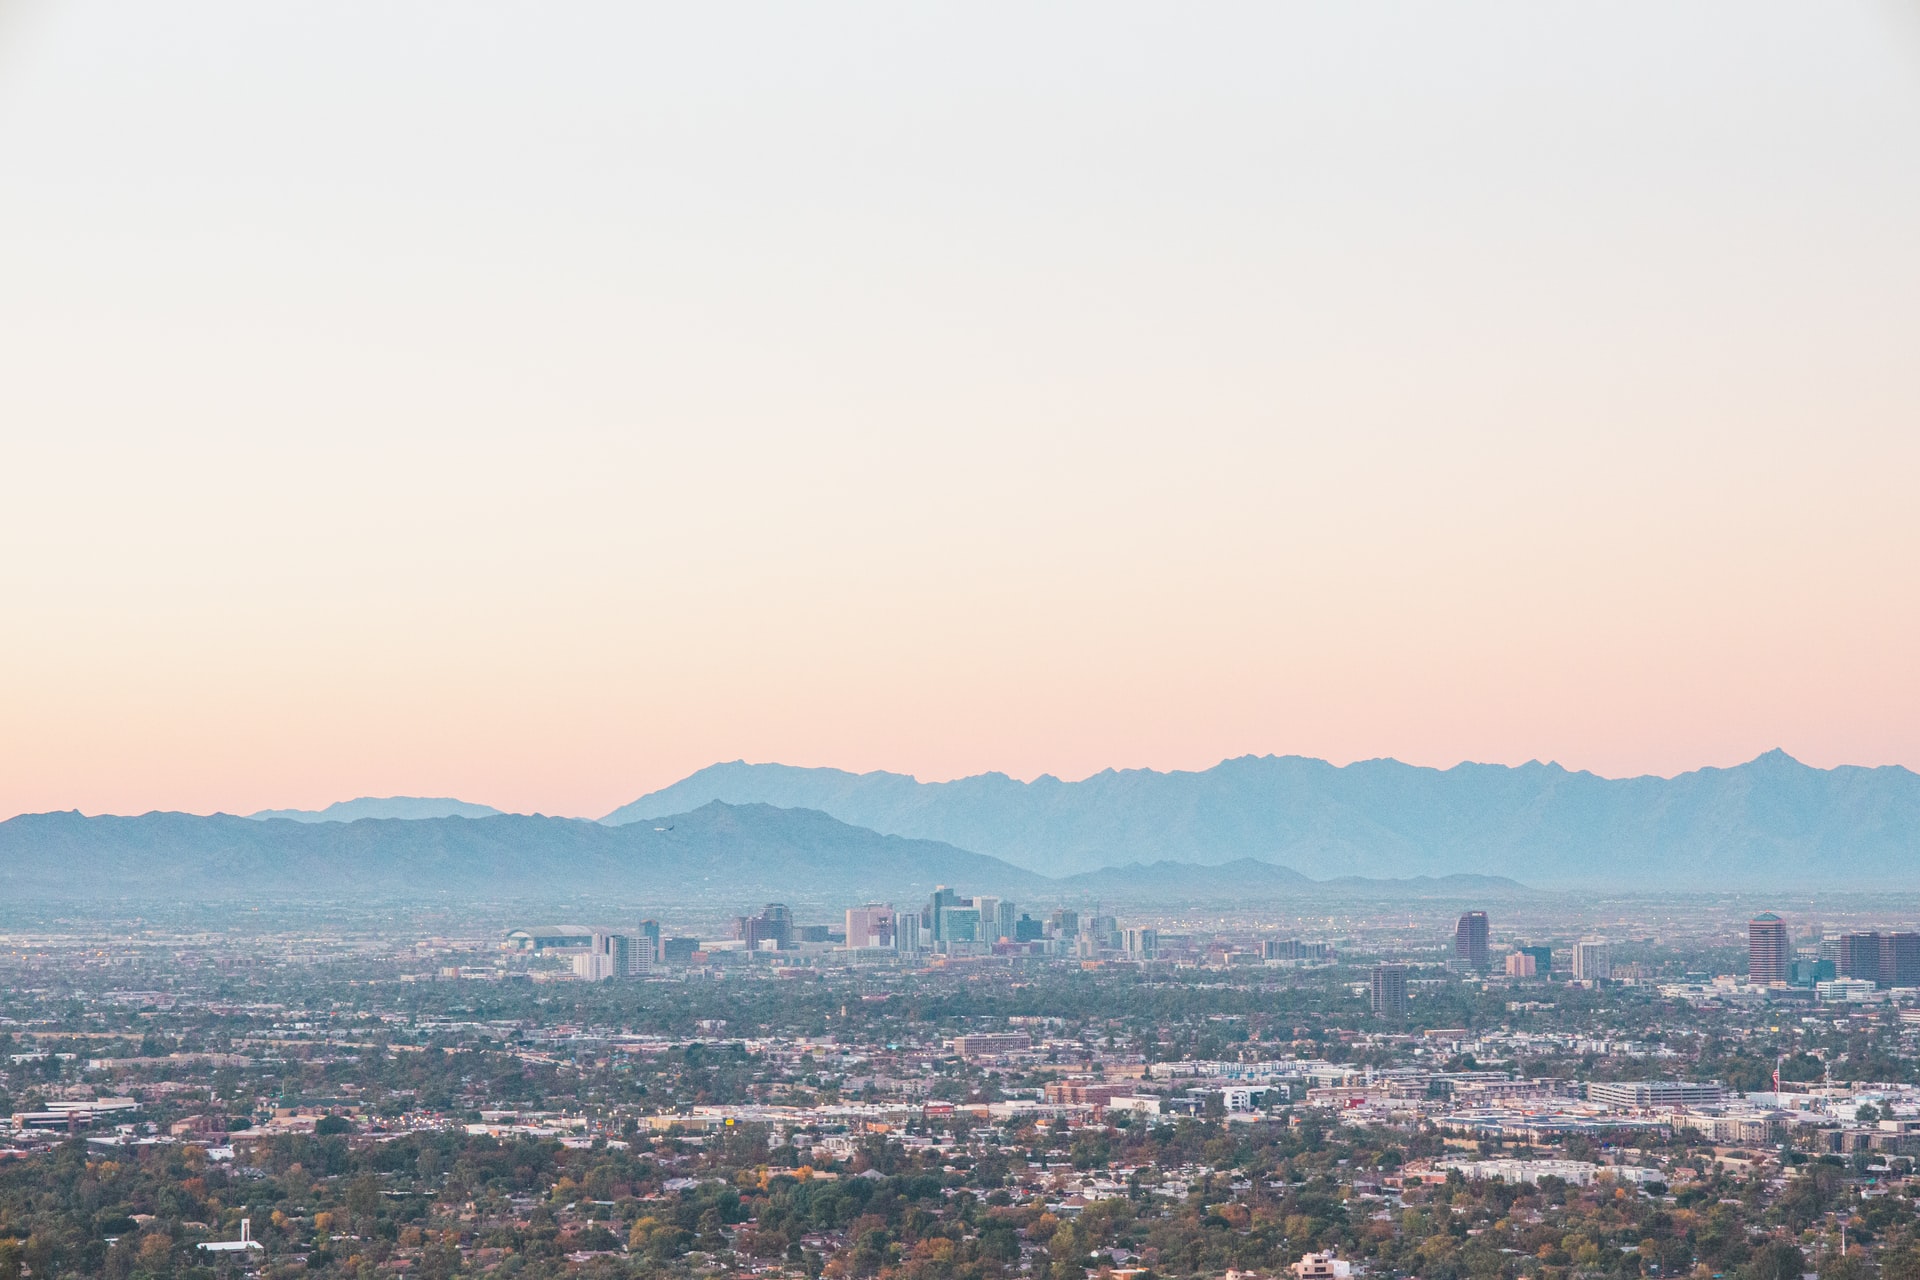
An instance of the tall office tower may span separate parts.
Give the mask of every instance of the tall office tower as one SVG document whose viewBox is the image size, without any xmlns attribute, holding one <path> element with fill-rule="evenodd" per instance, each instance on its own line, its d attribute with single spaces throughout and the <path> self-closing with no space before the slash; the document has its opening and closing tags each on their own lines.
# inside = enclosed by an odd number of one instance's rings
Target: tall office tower
<svg viewBox="0 0 1920 1280">
<path fill-rule="evenodd" d="M 1882 959 L 1881 972 L 1884 985 L 1895 987 L 1908 987 L 1920 985 L 1920 933 L 1906 932 L 1882 934 Z"/>
<path fill-rule="evenodd" d="M 915 955 L 922 949 L 921 917 L 916 913 L 905 913 L 897 916 L 895 924 L 894 945 L 896 951 L 903 955 Z"/>
<path fill-rule="evenodd" d="M 1853 931 L 1841 935 L 1838 941 L 1837 973 L 1843 978 L 1857 978 L 1879 983 L 1881 971 L 1881 937 L 1877 932 Z"/>
<path fill-rule="evenodd" d="M 1517 978 L 1530 978 L 1538 976 L 1536 957 L 1525 950 L 1517 950 L 1506 956 L 1505 971 L 1507 976 Z"/>
<path fill-rule="evenodd" d="M 1408 1000 L 1407 991 L 1407 966 L 1401 963 L 1379 963 L 1372 969 L 1372 1007 L 1375 1014 L 1396 1022 L 1404 1022 L 1407 1015 Z"/>
<path fill-rule="evenodd" d="M 1457 923 L 1454 949 L 1456 963 L 1475 970 L 1484 971 L 1490 968 L 1489 930 L 1487 914 L 1483 911 L 1471 911 L 1462 915 Z"/>
<path fill-rule="evenodd" d="M 1015 902 L 1002 899 L 998 906 L 994 932 L 997 940 L 1018 940 L 1018 928 L 1019 918 Z"/>
<path fill-rule="evenodd" d="M 1548 978 L 1553 970 L 1552 947 L 1545 945 L 1531 945 L 1518 948 L 1519 951 L 1532 957 L 1535 963 L 1535 975 L 1542 978 Z"/>
<path fill-rule="evenodd" d="M 851 949 L 883 948 L 893 946 L 895 931 L 895 912 L 890 904 L 871 902 L 847 910 L 845 922 L 845 945 Z"/>
<path fill-rule="evenodd" d="M 1092 936 L 1096 950 L 1119 950 L 1121 945 L 1120 932 L 1116 917 L 1108 915 L 1095 915 L 1082 919 L 1082 936 Z"/>
<path fill-rule="evenodd" d="M 1157 953 L 1157 929 L 1141 927 L 1130 927 L 1122 931 L 1123 952 L 1132 960 L 1153 960 Z"/>
<path fill-rule="evenodd" d="M 1787 924 L 1773 912 L 1762 912 L 1749 922 L 1749 981 L 1754 984 L 1771 986 L 1786 985 L 1789 976 L 1788 969 L 1791 957 Z"/>
<path fill-rule="evenodd" d="M 785 950 L 791 948 L 793 928 L 790 909 L 784 904 L 770 902 L 757 917 L 748 918 L 744 923 L 743 938 L 749 951 L 767 949 Z"/>
<path fill-rule="evenodd" d="M 937 885 L 923 916 L 923 925 L 927 928 L 932 942 L 937 943 L 945 940 L 942 924 L 942 912 L 959 906 L 960 900 L 958 893 L 944 885 Z"/>
<path fill-rule="evenodd" d="M 973 907 L 946 906 L 941 908 L 936 918 L 935 939 L 940 944 L 974 943 L 980 940 L 980 912 Z"/>
<path fill-rule="evenodd" d="M 640 922 L 635 961 L 635 972 L 640 973 L 648 972 L 663 962 L 661 926 L 657 920 L 648 919 Z"/>
<path fill-rule="evenodd" d="M 1610 976 L 1610 967 L 1608 945 L 1604 939 L 1586 938 L 1576 943 L 1573 950 L 1573 974 L 1576 980 L 1592 982 L 1607 981 Z"/>
<path fill-rule="evenodd" d="M 1839 958 L 1840 938 L 1838 934 L 1825 934 L 1820 937 L 1818 944 L 1817 958 L 1832 963 L 1837 968 Z"/>
<path fill-rule="evenodd" d="M 602 930 L 593 930 L 589 949 L 572 957 L 573 971 L 577 977 L 595 982 L 630 976 L 634 971 L 635 940 L 631 937 Z"/>
</svg>

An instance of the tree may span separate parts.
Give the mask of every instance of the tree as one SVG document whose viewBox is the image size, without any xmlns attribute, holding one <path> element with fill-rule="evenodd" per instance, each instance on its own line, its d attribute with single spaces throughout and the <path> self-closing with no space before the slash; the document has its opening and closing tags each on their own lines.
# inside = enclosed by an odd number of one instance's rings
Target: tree
<svg viewBox="0 0 1920 1280">
<path fill-rule="evenodd" d="M 1799 1280 L 1806 1270 L 1806 1261 L 1803 1251 L 1788 1243 L 1775 1241 L 1757 1248 L 1749 1260 L 1739 1270 L 1740 1280 Z M 1861 1280 L 1858 1276 L 1848 1280 Z"/>
</svg>

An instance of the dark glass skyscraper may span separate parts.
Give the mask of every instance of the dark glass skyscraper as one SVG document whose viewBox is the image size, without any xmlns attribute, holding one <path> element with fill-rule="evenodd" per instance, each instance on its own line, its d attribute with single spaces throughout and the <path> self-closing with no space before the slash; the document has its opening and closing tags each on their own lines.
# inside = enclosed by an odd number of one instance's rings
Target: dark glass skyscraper
<svg viewBox="0 0 1920 1280">
<path fill-rule="evenodd" d="M 1882 939 L 1878 931 L 1850 931 L 1840 936 L 1837 963 L 1838 976 L 1864 979 L 1881 983 Z"/>
<path fill-rule="evenodd" d="M 1894 932 L 1882 935 L 1881 983 L 1886 986 L 1905 987 L 1920 985 L 1920 935 L 1912 932 Z"/>
<path fill-rule="evenodd" d="M 1490 968 L 1489 924 L 1485 911 L 1471 911 L 1462 915 L 1457 923 L 1455 941 L 1455 963 L 1481 972 Z"/>
<path fill-rule="evenodd" d="M 1399 963 L 1379 963 L 1372 969 L 1372 1007 L 1375 1014 L 1395 1022 L 1404 1022 L 1407 1015 L 1407 967 Z"/>
<path fill-rule="evenodd" d="M 1749 922 L 1749 982 L 1760 985 L 1782 985 L 1788 983 L 1790 955 L 1786 923 L 1772 912 L 1762 912 Z"/>
</svg>

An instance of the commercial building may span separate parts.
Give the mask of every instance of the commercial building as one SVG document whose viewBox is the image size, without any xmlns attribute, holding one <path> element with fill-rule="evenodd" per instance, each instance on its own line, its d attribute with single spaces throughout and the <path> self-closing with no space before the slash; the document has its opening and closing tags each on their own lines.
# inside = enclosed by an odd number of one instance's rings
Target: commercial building
<svg viewBox="0 0 1920 1280">
<path fill-rule="evenodd" d="M 601 981 L 630 977 L 645 972 L 648 966 L 642 958 L 642 948 L 636 936 L 595 929 L 590 935 L 588 949 L 574 953 L 570 959 L 575 977 L 589 981 Z"/>
<path fill-rule="evenodd" d="M 947 947 L 957 944 L 975 943 L 982 940 L 980 912 L 976 908 L 954 906 L 941 908 L 936 917 L 935 935 L 937 942 Z"/>
<path fill-rule="evenodd" d="M 1880 980 L 1883 985 L 1894 987 L 1920 986 L 1920 933 L 1906 932 L 1882 934 L 1882 947 Z"/>
<path fill-rule="evenodd" d="M 785 904 L 769 902 L 757 916 L 736 919 L 736 932 L 749 951 L 790 949 L 793 944 L 793 923 L 790 909 Z"/>
<path fill-rule="evenodd" d="M 506 942 L 508 946 L 538 956 L 550 954 L 567 954 L 586 951 L 592 944 L 594 927 L 582 925 L 546 925 L 511 930 L 507 935 Z"/>
<path fill-rule="evenodd" d="M 1157 929 L 1141 927 L 1129 927 L 1122 931 L 1122 949 L 1128 958 L 1136 960 L 1150 960 L 1156 957 L 1158 946 Z"/>
<path fill-rule="evenodd" d="M 1832 980 L 1837 976 L 1835 963 L 1828 959 L 1796 959 L 1789 965 L 1788 982 L 1794 987 L 1807 988 L 1815 987 L 1818 983 Z"/>
<path fill-rule="evenodd" d="M 1748 977 L 1750 982 L 1759 985 L 1778 986 L 1787 984 L 1789 977 L 1788 969 L 1791 956 L 1786 923 L 1773 912 L 1764 912 L 1749 920 L 1749 956 Z"/>
<path fill-rule="evenodd" d="M 579 925 L 538 926 L 509 931 L 505 945 L 533 955 L 567 960 L 575 977 L 593 982 L 644 974 L 665 958 L 657 921 L 642 921 L 634 931 Z"/>
<path fill-rule="evenodd" d="M 1374 1014 L 1395 1022 L 1405 1022 L 1408 1009 L 1407 966 L 1400 963 L 1387 962 L 1374 965 L 1371 981 L 1372 1007 Z"/>
<path fill-rule="evenodd" d="M 1587 1086 L 1588 1101 L 1614 1107 L 1641 1109 L 1711 1105 L 1725 1101 L 1725 1088 L 1720 1082 L 1654 1081 L 1632 1082 L 1593 1082 Z"/>
<path fill-rule="evenodd" d="M 1549 977 L 1553 970 L 1553 954 L 1551 946 L 1534 944 L 1516 948 L 1519 952 L 1533 957 L 1535 964 L 1535 975 L 1542 978 Z"/>
<path fill-rule="evenodd" d="M 1836 965 L 1838 977 L 1867 980 L 1878 984 L 1880 977 L 1881 955 L 1881 935 L 1872 931 L 1849 931 L 1838 938 Z"/>
<path fill-rule="evenodd" d="M 1045 1086 L 1045 1097 L 1048 1102 L 1056 1104 L 1090 1104 L 1105 1105 L 1115 1098 L 1132 1096 L 1137 1090 L 1137 1084 L 1132 1082 L 1113 1082 L 1078 1080 L 1053 1081 Z"/>
<path fill-rule="evenodd" d="M 1585 938 L 1576 943 L 1573 949 L 1573 975 L 1576 980 L 1591 982 L 1607 981 L 1610 977 L 1610 964 L 1608 944 L 1603 938 Z"/>
<path fill-rule="evenodd" d="M 1490 968 L 1489 924 L 1485 911 L 1469 911 L 1460 917 L 1456 926 L 1454 957 L 1456 964 L 1477 971 L 1484 971 Z"/>
<path fill-rule="evenodd" d="M 1299 1260 L 1289 1265 L 1289 1271 L 1296 1280 L 1346 1280 L 1353 1275 L 1352 1263 L 1336 1258 L 1332 1250 L 1321 1253 L 1307 1253 Z"/>
<path fill-rule="evenodd" d="M 1325 962 L 1334 958 L 1330 944 L 1323 942 L 1308 942 L 1295 939 L 1269 939 L 1262 942 L 1262 959 L 1267 960 L 1281 960 L 1315 962 Z"/>
<path fill-rule="evenodd" d="M 976 940 L 987 943 L 1014 939 L 1018 920 L 1017 906 L 1012 902 L 997 896 L 984 895 L 971 898 L 971 907 L 978 915 Z"/>
<path fill-rule="evenodd" d="M 1507 956 L 1505 962 L 1505 972 L 1508 977 L 1519 978 L 1532 978 L 1537 976 L 1537 962 L 1534 956 L 1525 951 L 1515 951 Z"/>
<path fill-rule="evenodd" d="M 1457 1172 L 1469 1180 L 1499 1179 L 1512 1184 L 1535 1183 L 1545 1177 L 1555 1177 L 1571 1185 L 1590 1186 L 1602 1167 L 1590 1162 L 1549 1159 L 1536 1160 L 1516 1159 L 1454 1159 L 1434 1162 L 1432 1168 L 1436 1173 Z"/>
<path fill-rule="evenodd" d="M 1083 953 L 1096 954 L 1102 951 L 1116 951 L 1121 949 L 1121 937 L 1117 918 L 1110 915 L 1095 915 L 1081 919 L 1081 937 L 1088 945 L 1083 949 Z"/>
<path fill-rule="evenodd" d="M 954 1040 L 954 1051 L 962 1058 L 1003 1055 L 1009 1053 L 1026 1051 L 1032 1047 L 1031 1037 L 1025 1033 L 987 1033 L 958 1036 Z"/>
<path fill-rule="evenodd" d="M 219 1254 L 233 1253 L 245 1255 L 264 1251 L 264 1247 L 251 1237 L 250 1218 L 242 1218 L 240 1224 L 240 1232 L 238 1240 L 201 1242 L 197 1247 L 200 1251 Z"/>
<path fill-rule="evenodd" d="M 895 946 L 896 920 L 894 908 L 889 904 L 870 902 L 858 907 L 848 909 L 845 914 L 845 945 L 851 949 L 890 948 Z"/>
<path fill-rule="evenodd" d="M 1841 1003 L 1864 1003 L 1876 999 L 1879 994 L 1878 983 L 1864 978 L 1842 977 L 1828 981 L 1822 981 L 1815 984 L 1816 997 L 1822 1002 Z"/>
<path fill-rule="evenodd" d="M 962 907 L 962 901 L 956 891 L 945 885 L 938 885 L 935 889 L 927 906 L 923 912 L 923 928 L 934 947 L 951 939 L 947 938 L 945 915 Z"/>
</svg>

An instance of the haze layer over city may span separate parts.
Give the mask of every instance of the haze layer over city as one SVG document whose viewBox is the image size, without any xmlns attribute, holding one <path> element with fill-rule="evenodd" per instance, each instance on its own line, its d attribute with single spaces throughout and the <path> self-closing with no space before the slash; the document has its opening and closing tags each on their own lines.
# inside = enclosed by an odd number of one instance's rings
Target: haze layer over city
<svg viewBox="0 0 1920 1280">
<path fill-rule="evenodd" d="M 689 6 L 417 0 L 0 3 L 0 1280 L 1920 1280 L 1920 313 L 1920 20 L 1910 4 L 978 5 Z"/>
</svg>

